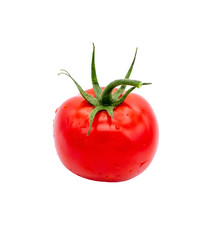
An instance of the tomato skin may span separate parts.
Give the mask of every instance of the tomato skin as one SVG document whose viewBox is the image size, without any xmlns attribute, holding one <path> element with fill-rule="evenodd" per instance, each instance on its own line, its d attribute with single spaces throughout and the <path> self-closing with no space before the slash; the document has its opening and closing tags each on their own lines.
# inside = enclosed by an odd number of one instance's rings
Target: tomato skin
<svg viewBox="0 0 213 240">
<path fill-rule="evenodd" d="M 98 112 L 93 122 L 90 134 L 87 136 L 89 125 L 89 117 L 90 113 L 94 107 L 85 100 L 81 95 L 73 97 L 64 102 L 57 110 L 54 122 L 54 136 L 55 144 L 58 155 L 65 167 L 74 173 L 82 177 L 93 180 L 111 182 L 116 182 L 128 180 L 142 173 L 148 166 L 151 162 L 155 154 L 157 148 L 159 131 L 157 121 L 154 113 L 148 102 L 142 97 L 136 94 L 132 93 L 127 96 L 124 102 L 115 108 L 113 112 L 113 119 L 104 111 Z M 85 91 L 94 97 L 94 91 L 92 89 Z"/>
</svg>

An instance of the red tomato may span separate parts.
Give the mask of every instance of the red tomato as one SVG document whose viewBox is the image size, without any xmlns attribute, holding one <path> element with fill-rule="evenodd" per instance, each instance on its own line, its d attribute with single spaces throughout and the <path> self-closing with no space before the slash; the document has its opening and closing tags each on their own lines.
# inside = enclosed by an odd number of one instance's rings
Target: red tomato
<svg viewBox="0 0 213 240">
<path fill-rule="evenodd" d="M 71 78 L 80 91 L 81 95 L 71 98 L 66 101 L 57 109 L 54 124 L 54 137 L 56 149 L 59 157 L 66 168 L 78 175 L 85 178 L 99 181 L 116 182 L 128 180 L 138 175 L 146 169 L 154 157 L 157 148 L 158 140 L 158 126 L 156 118 L 152 109 L 148 102 L 142 97 L 136 94 L 130 93 L 137 87 L 150 84 L 134 80 L 129 79 L 135 60 L 137 49 L 132 63 L 124 79 L 115 80 L 104 88 L 100 88 L 97 79 L 94 58 L 95 49 L 93 45 L 93 52 L 91 70 L 92 68 L 92 78 L 93 88 L 85 92 L 66 70 L 62 70 L 61 74 L 65 74 Z M 127 85 L 133 86 L 125 92 L 124 90 Z M 121 85 L 119 89 L 114 88 Z"/>
<path fill-rule="evenodd" d="M 145 170 L 152 160 L 156 152 L 158 140 L 158 126 L 156 118 L 152 109 L 148 102 L 142 97 L 136 94 L 131 93 L 121 104 L 114 109 L 114 119 L 111 118 L 106 111 L 102 111 L 98 112 L 94 120 L 89 136 L 86 136 L 89 126 L 89 117 L 90 113 L 94 107 L 92 106 L 80 95 L 69 99 L 60 106 L 57 111 L 54 123 L 54 128 L 55 144 L 58 155 L 64 165 L 72 172 L 82 177 L 94 180 L 103 181 L 109 181 L 114 182 L 128 180 L 138 175 Z M 93 89 L 86 92 L 94 96 Z"/>
</svg>

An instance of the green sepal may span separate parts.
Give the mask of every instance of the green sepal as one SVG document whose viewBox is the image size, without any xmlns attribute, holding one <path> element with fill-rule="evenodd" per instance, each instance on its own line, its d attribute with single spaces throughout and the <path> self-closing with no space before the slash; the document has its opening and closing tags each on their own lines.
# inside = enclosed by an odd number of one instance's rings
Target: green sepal
<svg viewBox="0 0 213 240">
<path fill-rule="evenodd" d="M 126 87 L 126 85 L 122 85 L 113 95 L 112 97 L 114 100 L 119 98 L 121 94 L 122 94 Z M 135 54 L 133 60 L 129 69 L 125 77 L 125 79 L 129 79 L 130 76 L 134 65 L 137 54 L 137 52 L 138 48 L 136 48 Z"/>
<path fill-rule="evenodd" d="M 101 106 L 101 105 L 96 107 L 91 111 L 89 121 L 90 122 L 89 129 L 87 135 L 88 136 L 91 130 L 92 124 L 94 119 L 96 115 L 99 111 L 106 110 L 108 114 L 109 114 L 112 119 L 113 117 L 113 111 L 114 107 L 110 106 Z"/>
<path fill-rule="evenodd" d="M 95 64 L 95 46 L 93 42 L 93 49 L 92 58 L 91 69 L 91 73 L 92 83 L 95 95 L 97 99 L 99 99 L 102 92 L 102 90 L 100 86 L 99 85 L 97 78 Z"/>
<path fill-rule="evenodd" d="M 90 95 L 84 91 L 81 87 L 73 78 L 66 70 L 62 69 L 61 68 L 61 73 L 57 74 L 59 75 L 63 74 L 66 75 L 71 78 L 77 87 L 80 93 L 84 99 L 94 106 L 98 106 L 99 105 L 99 101 L 95 98 Z"/>
<path fill-rule="evenodd" d="M 112 105 L 114 106 L 117 106 L 121 104 L 126 98 L 129 94 L 130 93 L 137 87 L 131 87 L 131 88 L 127 90 L 123 96 L 116 100 L 115 99 Z"/>
</svg>

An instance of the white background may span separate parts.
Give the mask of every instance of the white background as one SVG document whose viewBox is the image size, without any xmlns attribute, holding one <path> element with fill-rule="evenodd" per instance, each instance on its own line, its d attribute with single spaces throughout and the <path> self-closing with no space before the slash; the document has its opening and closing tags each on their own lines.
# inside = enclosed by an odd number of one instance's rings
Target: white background
<svg viewBox="0 0 213 240">
<path fill-rule="evenodd" d="M 97 1 L 93 0 L 27 1 L 3 0 L 0 4 L 0 113 L 0 236 L 1 240 L 28 239 L 97 240 L 120 239 L 124 240 L 177 239 L 213 239 L 213 197 L 212 193 L 213 173 L 213 155 L 212 151 L 213 135 L 212 95 L 213 89 L 213 9 L 211 0 L 148 1 Z M 60 68 L 66 68 L 84 89 L 91 88 L 90 67 L 93 41 L 96 46 L 96 60 L 97 74 L 101 85 L 105 86 L 110 81 L 124 76 L 132 60 L 135 48 L 139 48 L 136 63 L 131 78 L 154 83 L 136 90 L 136 93 L 143 95 L 151 104 L 158 119 L 160 130 L 160 139 L 157 153 L 152 163 L 146 171 L 139 176 L 129 181 L 118 183 L 103 183 L 86 180 L 71 173 L 61 164 L 54 147 L 52 125 L 55 110 L 62 102 L 79 93 L 71 80 L 63 76 L 57 77 Z"/>
</svg>

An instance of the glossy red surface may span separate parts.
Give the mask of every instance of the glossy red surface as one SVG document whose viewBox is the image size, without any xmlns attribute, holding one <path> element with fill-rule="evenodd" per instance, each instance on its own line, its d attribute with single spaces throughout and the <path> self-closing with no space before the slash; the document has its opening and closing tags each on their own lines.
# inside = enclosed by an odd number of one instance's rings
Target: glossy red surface
<svg viewBox="0 0 213 240">
<path fill-rule="evenodd" d="M 146 169 L 154 157 L 157 148 L 158 140 L 158 126 L 156 118 L 152 109 L 148 102 L 142 97 L 136 94 L 130 93 L 123 103 L 114 109 L 114 118 L 112 119 L 106 111 L 100 111 L 95 117 L 89 137 L 87 134 L 89 127 L 89 116 L 91 111 L 94 107 L 89 104 L 80 95 L 69 99 L 62 104 L 57 110 L 54 122 L 54 137 L 56 149 L 59 157 L 64 165 L 72 172 L 82 177 L 99 181 L 116 182 L 130 179 L 138 175 Z M 94 96 L 93 89 L 86 91 L 90 94 Z"/>
</svg>

